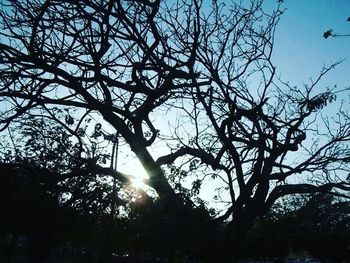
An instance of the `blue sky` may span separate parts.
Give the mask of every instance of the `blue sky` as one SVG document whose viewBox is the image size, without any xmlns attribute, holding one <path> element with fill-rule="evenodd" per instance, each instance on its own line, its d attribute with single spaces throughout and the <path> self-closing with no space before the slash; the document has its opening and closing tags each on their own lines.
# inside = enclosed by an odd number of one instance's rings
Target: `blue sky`
<svg viewBox="0 0 350 263">
<path fill-rule="evenodd" d="M 350 22 L 345 21 L 350 15 L 350 0 L 285 0 L 283 6 L 287 8 L 281 19 L 278 27 L 276 33 L 275 47 L 273 59 L 274 63 L 277 67 L 277 71 L 281 74 L 282 78 L 294 85 L 299 85 L 308 82 L 310 77 L 315 77 L 320 71 L 323 65 L 327 66 L 341 58 L 345 59 L 345 61 L 328 74 L 321 85 L 330 87 L 336 84 L 340 88 L 350 87 L 350 37 L 343 37 L 324 39 L 323 32 L 332 28 L 335 33 L 350 33 Z M 276 2 L 273 0 L 266 0 L 271 1 Z"/>
</svg>

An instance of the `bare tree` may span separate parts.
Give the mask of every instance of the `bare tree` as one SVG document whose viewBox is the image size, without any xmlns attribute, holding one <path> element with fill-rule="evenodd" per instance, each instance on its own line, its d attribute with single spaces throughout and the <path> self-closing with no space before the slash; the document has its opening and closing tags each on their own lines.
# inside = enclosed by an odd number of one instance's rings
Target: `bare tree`
<svg viewBox="0 0 350 263">
<path fill-rule="evenodd" d="M 263 0 L 250 1 L 246 4 L 226 4 L 213 1 L 210 6 L 201 1 L 96 1 L 65 1 L 14 0 L 4 3 L 0 14 L 2 28 L 0 50 L 1 69 L 0 73 L 1 129 L 5 130 L 12 123 L 29 113 L 40 112 L 54 120 L 56 107 L 80 109 L 80 120 L 68 119 L 69 130 L 79 138 L 83 119 L 98 115 L 117 132 L 140 161 L 150 177 L 148 184 L 156 190 L 165 208 L 184 221 L 194 222 L 193 215 L 179 194 L 186 180 L 192 183 L 194 194 L 200 192 L 202 185 L 209 181 L 218 189 L 216 200 L 225 202 L 225 208 L 206 224 L 214 225 L 225 222 L 224 232 L 212 249 L 221 251 L 216 255 L 224 262 L 257 217 L 265 212 L 281 196 L 297 193 L 344 191 L 348 191 L 350 120 L 347 111 L 340 109 L 333 118 L 325 118 L 320 111 L 336 98 L 332 90 L 316 93 L 315 88 L 326 73 L 338 63 L 322 69 L 320 75 L 302 88 L 292 87 L 275 78 L 275 68 L 271 60 L 275 28 L 282 13 L 279 3 L 271 12 L 265 12 Z M 161 151 L 153 145 L 162 145 Z M 163 122 L 167 117 L 169 124 Z M 219 262 L 218 258 L 209 260 Z"/>
</svg>

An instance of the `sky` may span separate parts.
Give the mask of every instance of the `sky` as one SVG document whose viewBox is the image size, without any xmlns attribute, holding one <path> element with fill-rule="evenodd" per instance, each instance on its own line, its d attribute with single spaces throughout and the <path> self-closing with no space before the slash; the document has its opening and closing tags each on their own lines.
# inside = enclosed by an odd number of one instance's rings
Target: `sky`
<svg viewBox="0 0 350 263">
<path fill-rule="evenodd" d="M 277 67 L 277 71 L 283 79 L 294 85 L 299 85 L 308 82 L 310 77 L 316 77 L 323 66 L 328 66 L 332 63 L 344 58 L 344 62 L 338 66 L 326 76 L 322 84 L 330 87 L 336 84 L 339 88 L 343 87 L 345 88 L 350 86 L 350 37 L 333 37 L 326 39 L 323 38 L 323 33 L 329 29 L 333 29 L 334 33 L 343 34 L 350 34 L 350 22 L 345 21 L 350 15 L 350 0 L 285 0 L 283 5 L 286 9 L 281 19 L 276 31 L 275 47 L 273 61 Z M 267 0 L 270 2 L 276 2 L 273 0 Z"/>
</svg>

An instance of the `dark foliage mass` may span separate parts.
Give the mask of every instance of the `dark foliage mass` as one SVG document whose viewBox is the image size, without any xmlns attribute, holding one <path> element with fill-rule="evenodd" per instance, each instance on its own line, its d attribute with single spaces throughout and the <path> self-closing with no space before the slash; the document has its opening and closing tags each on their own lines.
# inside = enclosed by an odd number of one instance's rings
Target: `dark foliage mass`
<svg viewBox="0 0 350 263">
<path fill-rule="evenodd" d="M 338 62 L 322 69 L 318 76 L 302 87 L 294 86 L 276 77 L 276 68 L 272 60 L 275 28 L 282 13 L 282 1 L 277 1 L 275 8 L 268 10 L 262 0 L 235 2 L 185 0 L 173 1 L 133 1 L 121 0 L 99 1 L 70 1 L 12 0 L 3 2 L 0 14 L 0 102 L 1 164 L 4 185 L 3 200 L 9 200 L 7 222 L 15 231 L 21 220 L 29 224 L 20 231 L 29 237 L 39 235 L 42 243 L 49 235 L 54 240 L 67 240 L 68 236 L 59 237 L 66 225 L 78 231 L 71 239 L 97 249 L 107 261 L 114 248 L 137 252 L 145 250 L 160 254 L 170 254 L 180 251 L 206 262 L 229 262 L 244 252 L 243 240 L 256 221 L 269 211 L 276 201 L 287 195 L 324 193 L 347 197 L 349 189 L 350 119 L 347 111 L 338 102 L 339 110 L 327 112 L 329 104 L 336 104 L 336 88 L 321 88 L 321 80 Z M 119 162 L 130 155 L 138 159 L 149 176 L 147 189 L 135 191 L 130 188 L 132 176 L 121 172 Z M 46 236 L 29 233 L 42 227 Z M 44 221 L 43 216 L 51 212 L 52 220 Z M 205 202 L 206 197 L 216 202 Z"/>
<path fill-rule="evenodd" d="M 87 205 L 81 206 L 57 198 L 64 191 L 51 180 L 48 180 L 49 175 L 35 166 L 22 163 L 1 166 L 1 187 L 0 204 L 4 212 L 0 220 L 0 234 L 12 233 L 16 238 L 26 236 L 26 257 L 33 262 L 43 262 L 53 257 L 79 260 L 85 262 L 119 262 L 122 257 L 125 263 L 136 259 L 140 262 L 153 262 L 157 259 L 169 260 L 173 258 L 191 261 L 193 257 L 187 249 L 189 245 L 183 238 L 178 239 L 178 223 L 165 212 L 159 202 L 151 198 L 144 191 L 132 202 L 119 202 L 118 206 L 128 209 L 128 214 L 112 216 L 109 210 L 89 209 Z M 258 219 L 248 233 L 246 238 L 241 240 L 239 254 L 241 258 L 277 259 L 282 260 L 292 251 L 307 253 L 311 257 L 334 261 L 346 260 L 350 256 L 348 246 L 350 242 L 350 220 L 349 201 L 322 193 L 288 198 L 274 205 L 266 215 Z M 80 193 L 94 191 L 84 184 L 74 191 Z M 86 203 L 96 201 L 96 196 L 84 197 Z M 107 199 L 97 202 L 96 206 L 105 206 L 104 203 L 112 201 Z M 205 211 L 197 210 L 197 215 L 207 219 Z M 206 229 L 206 235 L 210 234 L 211 229 Z"/>
<path fill-rule="evenodd" d="M 309 257 L 332 261 L 339 261 L 348 259 L 350 251 L 348 248 L 349 241 L 349 225 L 350 221 L 349 205 L 349 201 L 326 194 L 313 194 L 306 196 L 297 196 L 285 198 L 282 202 L 277 203 L 265 216 L 258 219 L 255 225 L 249 232 L 244 253 L 248 256 L 254 256 L 262 258 L 271 258 L 276 257 L 283 258 L 291 252 L 295 252 L 304 253 L 304 257 Z M 252 246 L 256 249 L 251 251 Z"/>
</svg>

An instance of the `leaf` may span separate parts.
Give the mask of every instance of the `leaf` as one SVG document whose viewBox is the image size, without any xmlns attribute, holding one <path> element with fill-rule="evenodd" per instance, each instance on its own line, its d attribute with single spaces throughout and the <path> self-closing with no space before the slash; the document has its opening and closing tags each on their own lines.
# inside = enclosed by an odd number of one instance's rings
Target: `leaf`
<svg viewBox="0 0 350 263">
<path fill-rule="evenodd" d="M 81 137 L 83 137 L 85 134 L 85 130 L 83 128 L 79 128 L 77 132 L 77 135 Z"/>
<path fill-rule="evenodd" d="M 93 134 L 90 136 L 93 138 L 97 138 L 103 135 L 102 130 L 101 132 L 102 126 L 100 123 L 97 123 L 95 126 Z"/>
<path fill-rule="evenodd" d="M 328 103 L 331 103 L 336 100 L 336 95 L 330 92 L 331 91 L 327 91 L 317 95 L 310 99 L 306 99 L 300 102 L 299 105 L 302 107 L 306 107 L 309 111 L 313 111 L 322 109 L 323 107 L 327 106 Z"/>
<path fill-rule="evenodd" d="M 212 174 L 211 177 L 212 179 L 216 179 L 218 176 L 218 174 Z"/>
<path fill-rule="evenodd" d="M 325 32 L 324 31 L 323 37 L 326 39 L 330 37 L 331 35 L 332 37 L 332 34 L 333 30 L 331 29 L 329 30 Z"/>
<path fill-rule="evenodd" d="M 194 180 L 196 181 L 192 182 L 192 193 L 196 195 L 198 195 L 199 194 L 202 183 L 202 181 L 200 180 Z"/>
<path fill-rule="evenodd" d="M 147 131 L 144 133 L 144 137 L 147 138 L 151 137 L 152 135 L 153 134 L 149 131 Z"/>
<path fill-rule="evenodd" d="M 95 131 L 100 131 L 102 127 L 103 126 L 99 123 L 98 122 L 95 126 Z"/>
<path fill-rule="evenodd" d="M 73 125 L 74 124 L 74 120 L 70 115 L 66 115 L 65 117 L 65 121 L 67 125 Z"/>
<path fill-rule="evenodd" d="M 192 160 L 189 165 L 189 170 L 191 171 L 195 170 L 197 166 L 198 160 L 194 159 L 196 160 Z"/>
</svg>

